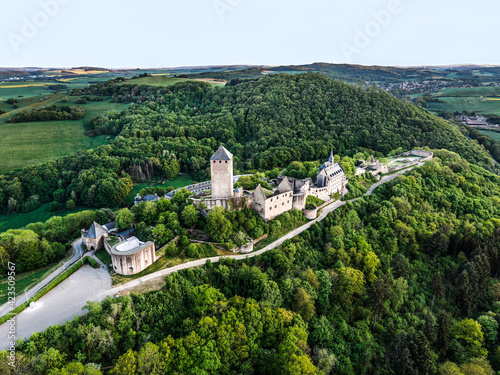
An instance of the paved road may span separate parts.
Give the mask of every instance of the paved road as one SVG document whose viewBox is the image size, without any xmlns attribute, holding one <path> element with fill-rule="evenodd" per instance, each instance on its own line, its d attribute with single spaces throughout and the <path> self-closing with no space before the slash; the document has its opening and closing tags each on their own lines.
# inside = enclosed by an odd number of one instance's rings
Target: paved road
<svg viewBox="0 0 500 375">
<path fill-rule="evenodd" d="M 88 300 L 100 301 L 98 296 L 103 292 L 111 289 L 111 278 L 107 269 L 103 268 L 95 269 L 88 265 L 85 265 L 58 286 L 43 296 L 40 300 L 35 303 L 35 307 L 29 307 L 15 317 L 16 321 L 16 338 L 28 338 L 35 332 L 44 330 L 51 325 L 61 324 L 85 313 L 82 309 Z M 8 349 L 9 344 L 8 336 L 9 321 L 0 326 L 0 350 Z"/>
<path fill-rule="evenodd" d="M 34 309 L 28 308 L 17 316 L 17 331 L 18 337 L 28 337 L 35 332 L 43 330 L 51 325 L 60 324 L 71 319 L 76 315 L 83 315 L 82 307 L 86 305 L 86 301 L 91 300 L 99 302 L 108 296 L 112 296 L 122 291 L 134 288 L 145 282 L 177 272 L 184 269 L 203 266 L 208 259 L 215 264 L 225 257 L 240 260 L 257 256 L 280 246 L 283 242 L 296 236 L 308 229 L 314 224 L 325 219 L 329 213 L 348 203 L 349 202 L 337 201 L 323 208 L 317 218 L 296 229 L 260 250 L 249 254 L 243 254 L 201 259 L 158 271 L 121 285 L 113 288 L 111 284 L 111 278 L 104 264 L 91 251 L 90 255 L 99 262 L 102 268 L 96 269 L 86 266 L 78 271 L 38 301 Z M 367 191 L 366 195 L 371 195 L 376 188 L 410 170 L 404 170 L 397 173 L 384 177 Z M 0 350 L 5 349 L 8 344 L 7 336 L 8 322 L 0 326 Z M 355 201 L 362 198 L 358 198 L 351 201 Z"/>
<path fill-rule="evenodd" d="M 30 299 L 44 287 L 63 272 L 77 261 L 79 260 L 83 253 L 82 239 L 78 239 L 72 244 L 74 251 L 74 256 L 70 259 L 35 286 L 31 289 L 27 291 L 27 295 L 29 299 Z M 26 293 L 21 293 L 16 298 L 15 308 L 19 306 L 27 301 L 26 297 Z M 10 306 L 6 303 L 0 307 L 0 317 L 11 311 L 10 310 Z"/>
</svg>

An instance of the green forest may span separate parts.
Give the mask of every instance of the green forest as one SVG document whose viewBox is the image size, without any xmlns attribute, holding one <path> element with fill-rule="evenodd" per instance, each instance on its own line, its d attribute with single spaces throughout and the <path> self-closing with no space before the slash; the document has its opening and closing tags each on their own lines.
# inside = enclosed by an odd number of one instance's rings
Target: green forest
<svg viewBox="0 0 500 375">
<path fill-rule="evenodd" d="M 274 178 L 282 171 L 295 178 L 311 177 L 332 151 L 352 176 L 355 161 L 370 154 L 380 158 L 417 147 L 428 147 L 434 151 L 434 159 L 378 187 L 372 195 L 346 204 L 278 248 L 242 261 L 227 259 L 168 275 L 159 291 L 109 298 L 100 303 L 88 302 L 84 315 L 18 342 L 15 368 L 9 369 L 8 352 L 0 352 L 0 374 L 127 374 L 257 374 L 494 375 L 500 371 L 500 189 L 499 170 L 487 152 L 496 145 L 468 129 L 465 136 L 458 126 L 412 104 L 401 101 L 380 90 L 359 88 L 313 73 L 292 75 L 278 74 L 255 80 L 240 80 L 222 88 L 202 82 L 186 82 L 163 88 L 124 84 L 118 79 L 75 90 L 71 94 L 112 98 L 113 102 L 132 103 L 126 110 L 91 119 L 89 126 L 94 134 L 108 134 L 115 138 L 106 145 L 0 176 L 0 213 L 30 212 L 48 201 L 53 209 L 83 205 L 97 208 L 0 234 L 0 266 L 15 259 L 23 271 L 35 269 L 63 257 L 69 242 L 94 221 L 102 223 L 116 220 L 119 228 L 135 227 L 140 240 L 155 240 L 168 257 L 183 256 L 194 259 L 217 255 L 214 246 L 189 244 L 188 231 L 197 228 L 228 248 L 267 234 L 274 237 L 306 221 L 301 211 L 293 210 L 265 223 L 253 210 L 229 211 L 214 208 L 204 218 L 188 199 L 190 192 L 181 188 L 170 201 L 144 202 L 129 209 L 125 201 L 135 182 L 159 178 L 172 179 L 180 172 L 191 173 L 198 181 L 209 179 L 209 158 L 221 143 L 235 155 L 235 173 L 251 173 L 237 184 L 246 189 L 255 188 L 264 176 Z M 351 198 L 361 196 L 376 179 L 370 173 L 350 179 Z M 323 202 L 309 200 L 310 208 Z M 164 191 L 147 188 L 142 193 Z"/>
<path fill-rule="evenodd" d="M 52 121 L 53 120 L 59 121 L 66 120 L 78 120 L 83 118 L 85 114 L 85 110 L 80 106 L 73 108 L 66 106 L 60 106 L 52 105 L 54 106 L 44 107 L 46 108 L 27 111 L 23 111 L 9 119 L 8 122 L 16 123 L 19 122 Z"/>
<path fill-rule="evenodd" d="M 226 260 L 200 268 L 185 270 L 167 277 L 161 290 L 145 294 L 106 299 L 102 304 L 88 303 L 86 315 L 36 334 L 18 345 L 18 371 L 37 374 L 118 374 L 366 374 L 495 374 L 500 368 L 500 344 L 498 336 L 500 317 L 499 247 L 500 233 L 499 177 L 446 150 L 436 151 L 434 160 L 380 187 L 374 195 L 344 206 L 294 239 L 286 241 L 282 247 L 245 261 Z"/>
<path fill-rule="evenodd" d="M 313 73 L 296 75 L 275 75 L 222 88 L 212 87 L 206 82 L 186 82 L 163 88 L 147 86 L 119 85 L 120 78 L 73 91 L 73 95 L 93 95 L 111 97 L 116 102 L 134 103 L 122 113 L 113 112 L 90 121 L 91 133 L 116 135 L 114 140 L 96 149 L 81 151 L 75 154 L 0 176 L 0 213 L 29 212 L 50 201 L 55 210 L 65 206 L 116 207 L 122 205 L 131 188 L 132 181 L 142 181 L 157 177 L 173 179 L 179 171 L 192 173 L 200 181 L 208 178 L 208 159 L 222 142 L 235 156 L 235 172 L 250 171 L 266 171 L 279 167 L 284 168 L 294 161 L 324 161 L 332 148 L 337 155 L 352 156 L 359 152 L 367 152 L 382 157 L 398 147 L 407 150 L 420 146 L 447 149 L 458 153 L 469 161 L 492 171 L 496 169 L 485 148 L 462 134 L 456 125 L 434 116 L 429 112 L 414 105 L 405 103 L 378 89 L 365 90 Z"/>
</svg>

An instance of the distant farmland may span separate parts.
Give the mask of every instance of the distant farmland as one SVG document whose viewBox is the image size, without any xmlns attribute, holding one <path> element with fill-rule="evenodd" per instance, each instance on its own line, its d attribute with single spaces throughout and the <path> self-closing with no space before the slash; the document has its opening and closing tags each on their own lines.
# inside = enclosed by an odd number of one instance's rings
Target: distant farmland
<svg viewBox="0 0 500 375">
<path fill-rule="evenodd" d="M 165 87 L 174 85 L 174 84 L 182 82 L 195 81 L 200 81 L 202 80 L 197 80 L 182 78 L 178 78 L 165 76 L 161 76 L 155 75 L 155 76 L 139 78 L 137 79 L 131 79 L 120 83 L 120 85 L 131 84 L 138 85 L 161 86 Z M 215 86 L 225 86 L 225 82 L 219 82 L 213 81 L 209 83 Z"/>
<path fill-rule="evenodd" d="M 500 142 L 500 132 L 489 130 L 478 129 L 478 130 L 481 134 L 485 135 L 494 140 L 498 142 Z"/>
<path fill-rule="evenodd" d="M 12 111 L 12 107 L 3 102 L 2 109 L 8 108 L 9 113 L 0 116 L 0 174 L 28 165 L 57 158 L 82 149 L 94 148 L 105 143 L 106 136 L 90 137 L 85 135 L 89 120 L 94 117 L 113 111 L 120 111 L 126 108 L 128 104 L 111 103 L 109 99 L 102 102 L 92 102 L 82 105 L 86 112 L 82 120 L 70 121 L 52 121 L 17 123 L 9 123 L 5 121 L 15 113 L 33 108 L 40 108 L 57 103 L 65 95 L 56 93 L 43 102 L 39 102 L 38 98 L 28 98 L 18 102 L 23 108 Z M 70 97 L 69 102 L 63 104 L 72 106 L 77 105 L 73 102 L 79 97 Z"/>
<path fill-rule="evenodd" d="M 475 97 L 480 96 L 487 97 L 496 96 L 500 96 L 500 87 L 481 86 L 481 87 L 456 88 L 445 89 L 436 94 L 437 97 L 453 97 L 457 96 L 464 97 Z"/>
<path fill-rule="evenodd" d="M 439 99 L 444 101 L 447 103 L 437 103 L 429 102 L 427 110 L 436 111 L 440 110 L 444 111 L 453 112 L 457 111 L 461 112 L 465 111 L 470 112 L 476 112 L 486 114 L 495 114 L 500 115 L 500 100 L 490 100 L 495 98 L 473 97 L 450 97 L 440 96 Z"/>
</svg>

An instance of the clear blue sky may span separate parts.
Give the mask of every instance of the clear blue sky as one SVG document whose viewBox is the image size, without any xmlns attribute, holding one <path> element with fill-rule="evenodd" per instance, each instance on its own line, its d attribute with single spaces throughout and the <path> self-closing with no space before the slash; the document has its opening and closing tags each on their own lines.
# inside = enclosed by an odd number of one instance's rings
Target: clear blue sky
<svg viewBox="0 0 500 375">
<path fill-rule="evenodd" d="M 498 0 L 453 1 L 446 0 L 226 0 L 21 0 L 3 2 L 0 29 L 0 66 L 19 66 L 66 67 L 86 65 L 108 67 L 161 67 L 234 64 L 262 64 L 273 65 L 309 63 L 317 61 L 337 63 L 349 62 L 370 65 L 420 65 L 464 63 L 500 64 L 500 23 L 498 19 L 500 4 Z M 50 4 L 58 1 L 64 5 L 45 7 L 41 3 Z M 359 31 L 368 32 L 370 36 L 361 36 Z M 374 12 L 382 12 L 384 16 L 375 17 Z"/>
</svg>

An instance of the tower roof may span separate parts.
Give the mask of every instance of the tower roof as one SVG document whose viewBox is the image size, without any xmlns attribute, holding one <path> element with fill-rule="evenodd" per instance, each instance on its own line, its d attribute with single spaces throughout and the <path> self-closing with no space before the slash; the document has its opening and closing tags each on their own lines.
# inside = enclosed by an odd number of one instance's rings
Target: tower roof
<svg viewBox="0 0 500 375">
<path fill-rule="evenodd" d="M 263 189 L 261 185 L 259 184 L 256 188 L 254 192 L 254 195 L 257 199 L 266 200 L 266 196 Z"/>
<path fill-rule="evenodd" d="M 100 237 L 108 232 L 104 227 L 94 221 L 92 225 L 85 235 L 85 237 L 95 239 L 101 238 Z"/>
<path fill-rule="evenodd" d="M 293 190 L 289 182 L 288 177 L 285 177 L 281 183 L 279 185 L 277 189 L 279 193 L 283 193 L 292 191 Z"/>
<path fill-rule="evenodd" d="M 210 159 L 211 160 L 230 160 L 234 157 L 233 156 L 225 147 L 221 145 L 219 148 Z"/>
</svg>

